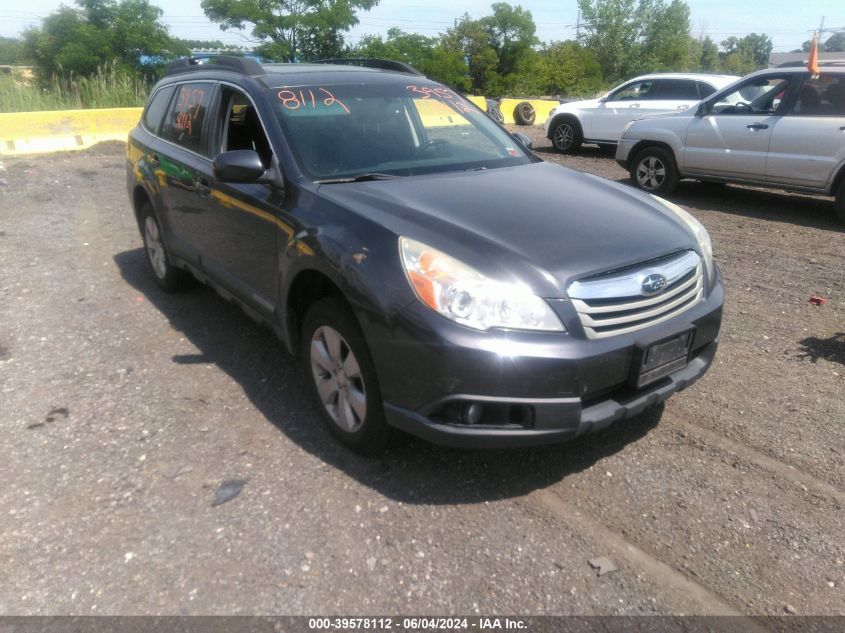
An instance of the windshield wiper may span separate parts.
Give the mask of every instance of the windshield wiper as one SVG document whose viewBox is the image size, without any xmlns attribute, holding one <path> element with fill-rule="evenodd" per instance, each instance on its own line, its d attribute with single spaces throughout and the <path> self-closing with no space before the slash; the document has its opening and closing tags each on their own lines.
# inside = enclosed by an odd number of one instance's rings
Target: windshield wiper
<svg viewBox="0 0 845 633">
<path fill-rule="evenodd" d="M 371 172 L 350 177 L 332 178 L 322 179 L 315 181 L 318 184 L 330 184 L 347 183 L 371 181 L 395 179 L 404 177 L 391 174 L 375 172 Z"/>
</svg>

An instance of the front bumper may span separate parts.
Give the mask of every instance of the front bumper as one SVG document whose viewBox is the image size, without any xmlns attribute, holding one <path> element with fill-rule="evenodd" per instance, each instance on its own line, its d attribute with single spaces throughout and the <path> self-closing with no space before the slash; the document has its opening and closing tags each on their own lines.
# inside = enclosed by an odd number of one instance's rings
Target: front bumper
<svg viewBox="0 0 845 633">
<path fill-rule="evenodd" d="M 493 447 L 520 446 L 564 441 L 605 427 L 616 421 L 636 415 L 685 388 L 706 373 L 714 357 L 718 343 L 723 296 L 719 275 L 704 301 L 666 322 L 633 333 L 588 341 L 569 301 L 551 302 L 569 333 L 479 332 L 455 324 L 416 302 L 407 307 L 389 330 L 374 331 L 363 325 L 377 371 L 388 422 L 393 426 L 437 443 L 467 447 Z M 693 332 L 689 361 L 683 368 L 637 390 L 633 385 L 631 368 L 637 366 L 640 351 L 650 344 L 689 330 Z M 473 402 L 496 414 L 471 424 L 460 412 Z"/>
<path fill-rule="evenodd" d="M 625 169 L 629 169 L 630 160 L 632 159 L 631 153 L 634 147 L 639 141 L 636 139 L 631 139 L 622 137 L 617 145 L 615 157 L 617 163 Z"/>
<path fill-rule="evenodd" d="M 516 429 L 478 428 L 466 425 L 454 425 L 438 423 L 417 412 L 386 404 L 385 411 L 388 423 L 397 428 L 432 442 L 449 446 L 472 448 L 496 448 L 529 446 L 567 441 L 584 434 L 599 431 L 618 421 L 639 415 L 649 407 L 663 402 L 673 394 L 691 385 L 707 371 L 714 357 L 718 342 L 714 341 L 698 352 L 686 367 L 637 392 L 620 391 L 619 396 L 612 396 L 584 407 L 580 398 L 545 400 L 490 398 L 489 401 L 515 404 L 531 407 L 535 413 L 533 429 Z"/>
</svg>

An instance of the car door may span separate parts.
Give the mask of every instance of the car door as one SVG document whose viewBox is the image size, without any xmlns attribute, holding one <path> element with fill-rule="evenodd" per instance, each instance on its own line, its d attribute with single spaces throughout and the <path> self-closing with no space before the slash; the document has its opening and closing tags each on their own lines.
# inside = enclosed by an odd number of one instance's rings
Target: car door
<svg viewBox="0 0 845 633">
<path fill-rule="evenodd" d="M 207 113 L 216 88 L 215 82 L 188 82 L 178 86 L 162 125 L 160 136 L 168 145 L 150 158 L 156 167 L 164 210 L 163 214 L 171 250 L 194 264 L 198 263 L 198 243 L 196 237 L 196 218 L 202 207 L 201 197 L 206 193 L 200 182 L 202 175 L 210 169 L 207 144 Z"/>
<path fill-rule="evenodd" d="M 701 114 L 693 117 L 687 129 L 684 147 L 684 174 L 691 176 L 715 176 L 743 180 L 764 181 L 766 176 L 766 161 L 773 130 L 781 118 L 780 114 L 790 93 L 791 74 L 778 75 L 767 75 L 754 77 L 732 89 L 718 93 L 703 104 Z"/>
<path fill-rule="evenodd" d="M 203 267 L 221 284 L 260 311 L 269 314 L 276 308 L 278 272 L 277 235 L 280 230 L 291 230 L 279 218 L 283 196 L 282 189 L 266 183 L 231 183 L 218 180 L 210 167 L 202 174 L 201 183 L 208 188 L 208 194 L 199 216 L 197 229 Z M 220 85 L 211 134 L 212 154 L 233 150 L 256 150 L 267 169 L 278 169 L 264 125 L 254 102 L 242 89 L 225 83 Z"/>
<path fill-rule="evenodd" d="M 822 73 L 816 79 L 806 74 L 794 103 L 774 128 L 766 168 L 767 179 L 779 184 L 824 189 L 840 165 L 845 161 L 845 73 L 840 74 Z"/>
<path fill-rule="evenodd" d="M 597 141 L 605 141 L 614 143 L 618 141 L 626 124 L 635 119 L 655 113 L 652 109 L 652 101 L 659 84 L 659 80 L 653 79 L 643 79 L 630 82 L 616 89 L 600 102 L 597 108 L 590 112 L 587 127 L 584 131 L 586 138 Z"/>
</svg>

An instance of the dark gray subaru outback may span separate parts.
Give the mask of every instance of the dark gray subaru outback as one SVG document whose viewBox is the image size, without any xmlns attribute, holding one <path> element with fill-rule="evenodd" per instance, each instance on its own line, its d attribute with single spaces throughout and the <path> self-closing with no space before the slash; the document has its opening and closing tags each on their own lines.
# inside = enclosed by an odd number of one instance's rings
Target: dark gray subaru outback
<svg viewBox="0 0 845 633">
<path fill-rule="evenodd" d="M 192 277 L 207 283 L 275 330 L 291 351 L 301 357 L 312 394 L 333 434 L 343 443 L 364 453 L 381 449 L 394 427 L 436 442 L 462 446 L 516 446 L 565 440 L 639 413 L 691 384 L 708 370 L 717 347 L 724 293 L 707 232 L 693 217 L 671 203 L 615 183 L 546 163 L 465 98 L 401 65 L 378 63 L 382 68 L 318 64 L 261 65 L 247 59 L 219 58 L 207 64 L 178 62 L 155 87 L 128 144 L 128 190 L 155 279 L 164 290 L 176 290 Z"/>
</svg>

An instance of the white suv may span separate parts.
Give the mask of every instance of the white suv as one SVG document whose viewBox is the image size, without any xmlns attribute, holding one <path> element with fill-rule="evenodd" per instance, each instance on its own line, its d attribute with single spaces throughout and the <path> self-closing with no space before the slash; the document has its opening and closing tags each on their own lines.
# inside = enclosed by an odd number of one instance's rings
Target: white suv
<svg viewBox="0 0 845 633">
<path fill-rule="evenodd" d="M 545 133 L 559 152 L 568 153 L 577 151 L 583 143 L 593 143 L 603 146 L 612 146 L 617 143 L 627 123 L 639 117 L 688 109 L 703 99 L 740 78 L 735 76 L 704 74 L 683 74 L 659 73 L 637 77 L 617 87 L 601 98 L 565 103 L 553 109 L 544 125 Z"/>
<path fill-rule="evenodd" d="M 616 161 L 629 170 L 634 186 L 654 193 L 669 194 L 681 178 L 693 178 L 706 181 L 743 183 L 835 196 L 838 219 L 845 223 L 845 65 L 822 64 L 820 76 L 814 77 L 804 67 L 776 68 L 751 73 L 736 84 L 715 94 L 688 112 L 635 121 L 627 127 L 617 148 Z"/>
</svg>

